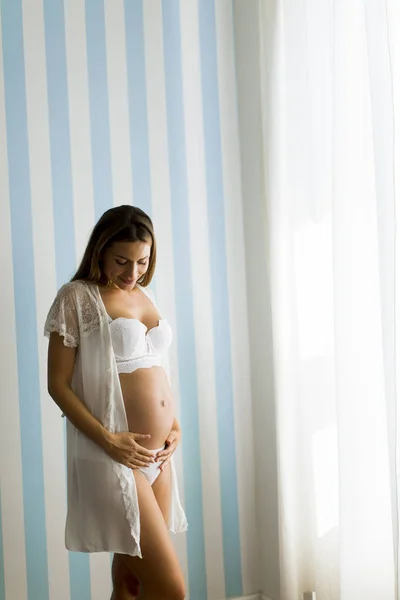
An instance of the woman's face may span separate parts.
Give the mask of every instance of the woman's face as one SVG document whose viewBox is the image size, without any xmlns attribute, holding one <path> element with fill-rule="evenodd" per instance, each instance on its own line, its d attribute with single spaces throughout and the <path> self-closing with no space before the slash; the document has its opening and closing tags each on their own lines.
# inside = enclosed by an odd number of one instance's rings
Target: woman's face
<svg viewBox="0 0 400 600">
<path fill-rule="evenodd" d="M 106 276 L 110 280 L 121 289 L 128 291 L 134 288 L 137 282 L 148 269 L 150 256 L 151 244 L 139 241 L 130 242 L 119 241 L 121 242 L 114 242 L 105 252 L 103 259 L 103 271 Z"/>
</svg>

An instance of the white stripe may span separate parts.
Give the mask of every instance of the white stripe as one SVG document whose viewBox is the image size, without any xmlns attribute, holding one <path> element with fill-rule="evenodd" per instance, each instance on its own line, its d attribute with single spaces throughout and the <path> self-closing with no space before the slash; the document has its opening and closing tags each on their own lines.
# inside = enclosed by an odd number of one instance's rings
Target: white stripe
<svg viewBox="0 0 400 600">
<path fill-rule="evenodd" d="M 176 333 L 176 325 L 174 283 L 174 269 L 170 196 L 169 166 L 164 66 L 162 20 L 162 0 L 147 0 L 143 4 L 144 34 L 147 88 L 150 167 L 152 198 L 152 215 L 157 241 L 157 303 L 167 318 Z M 187 549 L 187 535 L 179 534 L 172 538 L 187 584 L 188 582 Z M 176 416 L 179 422 L 179 393 L 177 345 L 174 341 L 171 350 L 171 382 L 177 404 Z M 175 462 L 181 499 L 184 507 L 183 470 L 181 449 L 180 446 L 175 454 Z"/>
<path fill-rule="evenodd" d="M 212 298 L 208 230 L 208 219 L 202 97 L 198 5 L 197 1 L 180 3 L 182 46 L 182 68 L 187 164 L 193 296 L 197 366 L 198 400 L 202 481 L 205 548 L 208 598 L 225 598 L 224 560 L 221 507 L 220 474 L 214 353 Z"/>
<path fill-rule="evenodd" d="M 1 16 L 0 12 L 0 180 L 0 271 L 4 281 L 8 283 L 2 287 L 0 298 L 1 341 L 0 348 L 0 380 L 2 384 L 2 401 L 0 405 L 0 471 L 5 581 L 5 593 L 7 598 L 27 599 L 26 551 L 25 543 L 22 476 L 18 378 L 17 367 L 13 269 L 8 168 L 3 66 Z"/>
<path fill-rule="evenodd" d="M 108 86 L 111 154 L 113 189 L 113 205 L 132 204 L 132 196 L 133 192 L 132 183 L 130 133 L 127 73 L 124 4 L 123 0 L 105 0 L 105 23 L 107 54 L 107 70 Z"/>
<path fill-rule="evenodd" d="M 35 285 L 37 310 L 38 357 L 43 443 L 44 490 L 46 513 L 46 534 L 48 569 L 52 575 L 49 579 L 49 599 L 70 600 L 68 559 L 64 544 L 64 529 L 66 510 L 66 480 L 62 422 L 59 409 L 49 398 L 47 391 L 47 351 L 48 343 L 43 334 L 43 326 L 47 312 L 56 292 L 53 210 L 52 203 L 51 170 L 45 51 L 43 6 L 41 0 L 22 0 L 23 19 L 28 138 L 29 150 Z"/>
<path fill-rule="evenodd" d="M 112 590 L 111 569 L 111 565 L 110 554 L 105 552 L 100 553 L 90 553 L 89 557 L 90 563 L 90 574 L 91 596 L 91 600 L 98 600 L 101 598 L 110 598 Z"/>
<path fill-rule="evenodd" d="M 76 258 L 78 265 L 81 259 L 94 223 L 94 210 L 90 121 L 88 84 L 85 17 L 85 5 L 84 0 L 71 0 L 64 2 L 65 18 L 66 53 L 70 128 L 71 164 L 76 248 Z"/>
<path fill-rule="evenodd" d="M 244 247 L 242 201 L 241 192 L 242 188 L 238 123 L 236 105 L 236 90 L 232 3 L 228 0 L 220 0 L 215 3 L 220 107 L 223 180 L 225 195 L 225 211 L 229 300 L 230 324 L 232 351 L 232 366 L 236 447 L 239 515 L 242 566 L 243 594 L 251 593 L 258 584 L 258 555 L 257 546 L 254 542 L 258 536 L 255 517 L 256 513 L 252 413 L 252 406 L 249 357 L 250 353 L 247 317 L 246 282 Z"/>
</svg>

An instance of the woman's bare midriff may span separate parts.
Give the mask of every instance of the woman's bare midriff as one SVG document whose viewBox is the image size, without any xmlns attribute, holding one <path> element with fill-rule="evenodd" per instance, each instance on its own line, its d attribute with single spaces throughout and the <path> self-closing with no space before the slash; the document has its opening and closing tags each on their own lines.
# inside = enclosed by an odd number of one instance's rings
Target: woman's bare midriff
<svg viewBox="0 0 400 600">
<path fill-rule="evenodd" d="M 173 425 L 175 414 L 175 408 L 171 388 L 164 368 L 157 366 L 137 369 L 131 373 L 120 373 L 119 377 L 127 416 L 129 431 L 136 433 L 150 434 L 151 438 L 147 440 L 140 440 L 139 444 L 148 449 L 158 449 L 164 445 Z"/>
</svg>

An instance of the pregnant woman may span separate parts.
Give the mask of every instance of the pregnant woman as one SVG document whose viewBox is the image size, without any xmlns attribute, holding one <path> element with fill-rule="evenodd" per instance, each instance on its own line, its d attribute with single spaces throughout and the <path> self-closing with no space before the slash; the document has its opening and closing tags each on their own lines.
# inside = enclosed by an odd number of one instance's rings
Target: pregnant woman
<svg viewBox="0 0 400 600">
<path fill-rule="evenodd" d="M 65 535 L 66 548 L 74 552 L 114 552 L 112 568 L 113 591 L 111 600 L 184 600 L 186 584 L 167 530 L 177 533 L 187 531 L 187 520 L 180 502 L 173 455 L 181 439 L 169 378 L 168 350 L 172 339 L 171 327 L 159 312 L 152 294 L 147 288 L 154 274 L 156 262 L 156 243 L 151 219 L 140 208 L 124 205 L 106 211 L 95 225 L 79 268 L 72 280 L 60 288 L 47 316 L 44 333 L 49 337 L 48 364 L 48 391 L 67 419 L 68 508 Z"/>
</svg>

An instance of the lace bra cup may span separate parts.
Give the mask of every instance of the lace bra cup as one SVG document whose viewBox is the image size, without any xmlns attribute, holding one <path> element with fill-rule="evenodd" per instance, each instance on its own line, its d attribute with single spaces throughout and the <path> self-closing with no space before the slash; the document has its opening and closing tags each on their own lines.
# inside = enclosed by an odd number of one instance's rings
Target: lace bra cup
<svg viewBox="0 0 400 600">
<path fill-rule="evenodd" d="M 149 355 L 162 356 L 165 351 L 169 348 L 172 340 L 172 332 L 171 328 L 165 319 L 160 319 L 159 324 L 147 331 L 146 325 L 137 319 L 131 318 L 120 317 L 113 320 L 109 316 L 111 338 L 115 356 L 117 363 Z"/>
</svg>

